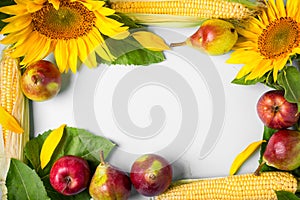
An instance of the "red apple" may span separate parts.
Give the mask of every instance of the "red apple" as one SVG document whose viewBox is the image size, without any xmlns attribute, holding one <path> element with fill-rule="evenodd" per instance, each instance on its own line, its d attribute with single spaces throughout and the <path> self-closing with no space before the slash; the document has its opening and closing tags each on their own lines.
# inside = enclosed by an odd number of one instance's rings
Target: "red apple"
<svg viewBox="0 0 300 200">
<path fill-rule="evenodd" d="M 40 60 L 28 66 L 25 71 L 22 75 L 21 80 L 21 87 L 23 92 L 26 97 L 32 100 L 37 101 L 44 101 L 52 98 L 57 95 L 60 90 L 61 86 L 61 74 L 58 69 L 54 64 L 49 61 L 44 60 Z"/>
<path fill-rule="evenodd" d="M 58 159 L 53 165 L 50 171 L 50 183 L 55 190 L 60 193 L 68 196 L 77 194 L 81 192 L 87 188 L 89 184 L 91 178 L 91 174 L 89 166 L 87 161 L 80 157 L 71 155 L 67 155 Z"/>
<path fill-rule="evenodd" d="M 170 185 L 172 181 L 172 167 L 164 157 L 154 154 L 145 154 L 136 159 L 131 168 L 130 177 L 132 183 L 135 189 L 141 194 L 145 196 L 156 196 L 164 192 Z"/>
<path fill-rule="evenodd" d="M 284 91 L 278 90 L 272 90 L 263 94 L 258 101 L 257 106 L 257 112 L 259 117 L 266 126 L 273 129 L 282 129 L 287 128 L 292 126 L 299 120 L 299 116 L 297 104 L 288 102 L 285 98 L 284 95 Z"/>
</svg>

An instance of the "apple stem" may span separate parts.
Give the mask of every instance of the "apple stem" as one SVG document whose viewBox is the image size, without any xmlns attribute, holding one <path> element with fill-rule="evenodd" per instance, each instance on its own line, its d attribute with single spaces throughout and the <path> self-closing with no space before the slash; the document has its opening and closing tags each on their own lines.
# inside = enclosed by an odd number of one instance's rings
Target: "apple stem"
<svg viewBox="0 0 300 200">
<path fill-rule="evenodd" d="M 171 43 L 170 46 L 171 47 L 175 47 L 187 45 L 186 44 L 185 40 L 184 42 L 175 43 Z"/>
<path fill-rule="evenodd" d="M 64 193 L 64 192 L 68 187 L 71 182 L 71 179 L 69 176 L 65 177 L 66 183 L 66 184 L 62 191 L 60 192 Z"/>
<path fill-rule="evenodd" d="M 38 75 L 32 75 L 31 80 L 35 83 L 33 84 L 37 84 L 41 79 L 42 78 Z"/>
<path fill-rule="evenodd" d="M 155 174 L 150 174 L 149 177 L 151 180 L 155 180 L 157 178 Z"/>
</svg>

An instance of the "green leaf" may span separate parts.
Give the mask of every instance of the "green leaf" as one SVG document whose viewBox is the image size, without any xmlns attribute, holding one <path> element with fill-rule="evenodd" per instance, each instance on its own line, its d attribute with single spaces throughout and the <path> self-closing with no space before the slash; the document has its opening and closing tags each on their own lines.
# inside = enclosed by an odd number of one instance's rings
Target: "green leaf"
<svg viewBox="0 0 300 200">
<path fill-rule="evenodd" d="M 269 128 L 270 127 L 264 126 L 263 139 L 264 140 L 268 141 L 271 137 L 277 130 Z M 266 148 L 267 144 L 267 142 L 261 145 L 260 152 L 260 156 L 259 163 L 262 163 L 262 158 Z M 268 165 L 263 165 L 262 169 L 260 170 L 263 171 L 273 171 L 276 170 L 272 167 L 266 166 Z"/>
<path fill-rule="evenodd" d="M 165 60 L 164 54 L 161 52 L 152 51 L 147 49 L 138 49 L 140 50 L 135 50 L 127 53 L 119 57 L 114 61 L 110 64 L 116 64 L 135 65 L 140 65 L 144 66 L 156 63 L 159 63 Z"/>
<path fill-rule="evenodd" d="M 259 79 L 250 80 L 246 80 L 247 76 L 247 75 L 239 79 L 234 79 L 232 82 L 232 83 L 242 85 L 254 85 L 258 83 L 264 82 L 266 79 L 267 78 L 263 77 Z"/>
<path fill-rule="evenodd" d="M 11 162 L 9 171 L 8 171 L 6 184 L 8 189 L 8 199 L 29 200 L 41 200 L 41 199 L 45 200 L 50 199 L 47 195 L 47 193 L 44 187 L 43 183 L 40 178 L 34 170 L 33 170 L 24 163 L 16 159 L 11 159 Z"/>
<path fill-rule="evenodd" d="M 129 37 L 123 40 L 116 40 L 109 38 L 105 40 L 106 44 L 109 46 L 111 53 L 117 57 L 118 58 L 114 61 L 110 63 L 103 61 L 102 62 L 109 64 L 135 65 L 142 65 L 144 66 L 152 64 L 161 62 L 165 60 L 165 57 L 162 51 L 153 51 L 146 49 L 139 44 L 133 37 Z"/>
<path fill-rule="evenodd" d="M 284 88 L 285 92 L 285 97 L 287 100 L 288 101 L 292 103 L 297 103 L 298 107 L 298 110 L 300 113 L 300 73 L 297 69 L 296 67 L 292 66 L 287 66 L 289 67 L 285 67 L 282 72 L 278 75 L 278 84 L 282 86 Z"/>
<path fill-rule="evenodd" d="M 299 200 L 300 198 L 299 198 L 294 194 L 290 192 L 284 191 L 276 191 L 277 199 L 280 200 Z"/>
<path fill-rule="evenodd" d="M 66 127 L 64 134 L 54 152 L 48 165 L 42 170 L 40 164 L 40 152 L 43 144 L 45 140 L 52 130 L 47 131 L 40 135 L 35 138 L 31 139 L 25 146 L 24 151 L 25 156 L 28 161 L 30 166 L 34 169 L 41 178 L 46 188 L 48 194 L 51 199 L 60 200 L 65 200 L 74 199 L 79 200 L 88 199 L 89 195 L 87 190 L 77 195 L 70 197 L 63 196 L 54 191 L 49 182 L 49 174 L 52 166 L 57 159 L 64 155 L 74 155 L 79 156 L 84 158 L 88 161 L 92 171 L 94 171 L 97 166 L 100 162 L 100 151 L 104 152 L 105 159 L 113 148 L 114 148 L 115 144 L 103 137 L 95 135 L 86 130 L 77 128 L 70 127 Z"/>
<path fill-rule="evenodd" d="M 136 28 L 134 29 L 138 28 L 142 28 L 143 26 L 137 24 L 130 18 L 126 15 L 121 13 L 117 13 L 117 15 L 108 16 L 111 17 L 109 18 L 115 19 L 115 20 L 124 24 L 124 26 L 128 26 L 131 29 Z"/>
</svg>

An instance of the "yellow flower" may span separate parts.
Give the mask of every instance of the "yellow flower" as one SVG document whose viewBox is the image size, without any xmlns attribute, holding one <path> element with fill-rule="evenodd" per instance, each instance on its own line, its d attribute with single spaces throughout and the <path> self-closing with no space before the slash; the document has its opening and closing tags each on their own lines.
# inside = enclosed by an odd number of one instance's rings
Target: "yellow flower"
<svg viewBox="0 0 300 200">
<path fill-rule="evenodd" d="M 121 23 L 107 16 L 114 15 L 115 11 L 109 8 L 105 7 L 105 2 L 98 0 L 15 0 L 16 5 L 7 6 L 0 8 L 0 12 L 13 15 L 3 21 L 9 23 L 2 29 L 1 34 L 6 34 L 5 38 L 1 40 L 1 44 L 10 45 L 15 49 L 12 56 L 17 57 L 23 57 L 21 64 L 26 66 L 36 61 L 44 58 L 53 52 L 57 64 L 61 72 L 66 72 L 70 69 L 75 73 L 77 69 L 78 58 L 89 67 L 97 66 L 96 57 L 96 53 L 103 59 L 110 61 L 115 59 L 104 42 L 104 35 L 116 39 L 121 39 L 127 37 L 129 33 L 128 28 Z"/>
<path fill-rule="evenodd" d="M 266 2 L 266 9 L 258 16 L 251 19 L 246 23 L 244 28 L 239 29 L 239 34 L 244 37 L 238 41 L 231 56 L 227 61 L 227 63 L 240 64 L 244 64 L 244 65 L 235 78 L 239 79 L 246 76 L 246 80 L 254 80 L 260 78 L 269 72 L 273 73 L 274 82 L 277 78 L 278 72 L 283 69 L 287 62 L 293 55 L 300 54 L 300 14 L 299 10 L 300 6 L 300 0 L 287 0 L 286 5 L 284 5 L 284 0 L 273 0 L 269 0 Z"/>
</svg>

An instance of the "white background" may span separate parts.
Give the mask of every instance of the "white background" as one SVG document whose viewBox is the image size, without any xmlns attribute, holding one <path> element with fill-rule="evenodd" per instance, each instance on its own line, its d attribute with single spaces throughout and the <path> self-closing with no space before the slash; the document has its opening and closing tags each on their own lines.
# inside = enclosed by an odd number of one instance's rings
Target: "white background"
<svg viewBox="0 0 300 200">
<path fill-rule="evenodd" d="M 169 149 L 170 155 L 164 154 L 163 156 L 172 163 L 174 171 L 174 179 L 213 177 L 227 176 L 233 159 L 250 143 L 262 139 L 263 125 L 256 114 L 256 104 L 259 97 L 269 89 L 262 85 L 246 86 L 236 85 L 231 83 L 241 66 L 226 64 L 225 61 L 229 58 L 229 54 L 218 56 L 209 57 L 213 63 L 212 67 L 217 72 L 216 77 L 203 77 L 193 72 L 194 68 L 189 64 L 184 55 L 180 55 L 181 50 L 185 48 L 187 52 L 196 53 L 189 47 L 175 47 L 176 54 L 166 53 L 167 57 L 177 59 L 175 63 L 170 60 L 153 66 L 163 66 L 173 70 L 190 84 L 190 88 L 195 92 L 195 98 L 198 104 L 197 108 L 199 121 L 204 121 L 204 125 L 199 125 L 193 139 L 182 153 L 175 155 Z M 117 164 L 125 171 L 129 171 L 134 158 L 141 154 L 149 152 L 153 153 L 162 148 L 166 148 L 171 138 L 175 138 L 182 119 L 180 114 L 182 109 L 176 96 L 162 85 L 155 83 L 142 86 L 131 96 L 127 103 L 129 120 L 141 128 L 151 124 L 150 110 L 158 104 L 165 112 L 165 123 L 159 135 L 143 140 L 142 147 L 139 141 L 131 138 L 126 142 L 126 134 L 123 134 L 121 128 L 117 126 L 112 116 L 112 108 L 106 106 L 113 97 L 115 84 L 117 84 L 118 80 L 135 68 L 119 66 L 113 69 L 106 69 L 105 73 L 98 79 L 96 93 L 92 95 L 94 99 L 87 99 L 84 95 L 80 101 L 89 103 L 94 101 L 100 104 L 90 105 L 104 112 L 99 113 L 95 110 L 96 120 L 100 123 L 105 122 L 100 128 L 107 137 L 115 142 L 131 156 L 121 158 L 117 151 L 111 154 L 109 159 L 113 164 Z M 80 76 L 88 76 L 87 69 L 82 69 L 76 74 L 63 74 L 63 86 L 61 92 L 53 99 L 43 102 L 33 102 L 32 127 L 35 136 L 48 130 L 56 128 L 64 123 L 70 126 L 94 130 L 89 126 L 85 127 L 79 126 L 75 119 L 78 113 L 74 112 L 74 92 L 78 96 L 79 89 L 77 83 Z M 218 114 L 211 100 L 210 91 L 211 87 L 204 86 L 209 78 L 220 79 L 223 88 L 219 90 L 224 93 L 224 99 L 220 99 L 225 111 L 225 116 L 219 135 L 212 150 L 205 157 L 200 157 L 200 151 L 204 143 L 208 129 L 205 125 L 213 125 L 212 116 Z M 196 28 L 173 29 L 167 28 L 162 31 L 159 27 L 158 33 L 173 32 L 173 36 L 162 35 L 167 43 L 180 41 L 170 41 L 177 37 L 184 39 L 195 32 Z M 239 174 L 253 172 L 258 165 L 258 151 L 242 167 Z M 133 195 L 131 199 L 144 199 L 140 196 Z M 198 57 L 196 56 L 191 59 L 197 61 Z M 100 69 L 107 66 L 99 65 Z M 109 133 L 105 130 L 115 131 Z M 47 59 L 52 60 L 50 55 Z M 156 31 L 157 27 L 152 29 Z"/>
</svg>

